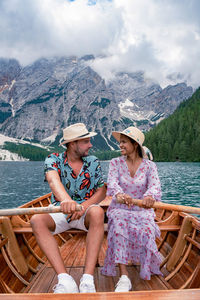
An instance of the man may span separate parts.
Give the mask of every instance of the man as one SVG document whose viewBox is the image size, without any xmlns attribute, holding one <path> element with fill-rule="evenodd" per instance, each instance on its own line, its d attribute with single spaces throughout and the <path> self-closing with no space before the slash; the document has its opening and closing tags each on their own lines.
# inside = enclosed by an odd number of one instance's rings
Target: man
<svg viewBox="0 0 200 300">
<path fill-rule="evenodd" d="M 100 165 L 98 159 L 94 156 L 88 156 L 88 152 L 92 146 L 90 142 L 90 137 L 95 136 L 96 132 L 89 132 L 83 123 L 77 123 L 68 127 L 63 130 L 63 142 L 60 144 L 68 146 L 66 150 L 63 154 L 54 153 L 48 156 L 45 161 L 45 179 L 47 180 L 52 191 L 52 202 L 56 205 L 60 205 L 63 213 L 56 213 L 40 215 L 34 215 L 31 219 L 31 224 L 37 241 L 40 247 L 45 254 L 58 275 L 58 283 L 54 288 L 54 293 L 74 293 L 78 292 L 78 288 L 73 278 L 67 273 L 57 244 L 52 234 L 58 234 L 72 228 L 82 229 L 88 231 L 86 241 L 86 251 L 85 272 L 81 278 L 79 288 L 80 292 L 96 292 L 93 277 L 95 267 L 99 251 L 102 243 L 104 232 L 104 214 L 103 210 L 97 203 L 101 202 L 105 197 L 105 188 Z M 75 211 L 77 203 L 82 205 L 82 211 Z"/>
</svg>

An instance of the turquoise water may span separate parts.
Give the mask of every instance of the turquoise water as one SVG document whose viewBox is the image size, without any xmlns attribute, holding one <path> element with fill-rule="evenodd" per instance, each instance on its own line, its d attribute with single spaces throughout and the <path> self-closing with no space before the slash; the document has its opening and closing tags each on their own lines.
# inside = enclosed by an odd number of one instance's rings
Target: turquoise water
<svg viewBox="0 0 200 300">
<path fill-rule="evenodd" d="M 44 182 L 43 169 L 43 162 L 12 162 L 0 161 L 0 208 L 13 208 L 23 204 L 47 193 L 50 192 L 48 184 Z M 159 176 L 161 181 L 163 197 L 162 198 L 163 202 L 200 207 L 200 163 L 184 163 L 176 162 L 174 163 L 156 163 L 158 168 Z M 101 164 L 105 180 L 107 179 L 107 175 L 109 162 L 103 161 Z"/>
</svg>

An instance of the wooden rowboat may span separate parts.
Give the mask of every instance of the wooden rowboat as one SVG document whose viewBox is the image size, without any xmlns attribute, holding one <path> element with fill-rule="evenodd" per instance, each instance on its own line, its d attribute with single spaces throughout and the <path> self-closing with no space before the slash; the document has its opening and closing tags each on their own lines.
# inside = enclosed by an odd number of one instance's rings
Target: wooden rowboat
<svg viewBox="0 0 200 300">
<path fill-rule="evenodd" d="M 149 281 L 142 280 L 139 276 L 139 265 L 129 265 L 128 269 L 134 290 L 128 293 L 114 293 L 115 284 L 118 280 L 118 276 L 114 277 L 101 276 L 100 270 L 103 264 L 107 245 L 107 239 L 106 222 L 104 239 L 95 269 L 95 282 L 97 293 L 91 294 L 53 294 L 52 289 L 56 282 L 57 275 L 38 246 L 30 226 L 30 222 L 31 215 L 26 213 L 18 215 L 0 217 L 0 298 L 20 300 L 25 299 L 92 299 L 104 299 L 108 300 L 113 299 L 133 299 L 137 300 L 153 298 L 159 300 L 176 299 L 180 296 L 183 300 L 191 298 L 195 300 L 200 299 L 200 220 L 194 216 L 184 212 L 163 208 L 156 208 L 156 221 L 160 227 L 161 231 L 161 236 L 157 241 L 158 248 L 163 258 L 161 266 L 161 270 L 164 276 L 153 275 Z M 71 230 L 55 236 L 59 246 L 68 273 L 72 275 L 78 284 L 84 270 L 85 254 L 85 232 L 78 230 Z M 27 203 L 19 208 L 46 207 L 50 203 L 51 193 Z M 100 203 L 106 212 L 110 199 L 107 198 Z"/>
</svg>

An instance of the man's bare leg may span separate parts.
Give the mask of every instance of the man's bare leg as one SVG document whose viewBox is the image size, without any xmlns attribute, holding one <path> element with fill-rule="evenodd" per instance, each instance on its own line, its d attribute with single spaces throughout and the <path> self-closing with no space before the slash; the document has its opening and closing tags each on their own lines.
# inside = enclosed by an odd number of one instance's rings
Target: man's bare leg
<svg viewBox="0 0 200 300">
<path fill-rule="evenodd" d="M 31 219 L 31 225 L 38 244 L 41 249 L 47 257 L 50 263 L 55 270 L 57 274 L 64 273 L 66 273 L 66 270 L 56 241 L 54 237 L 51 232 L 55 230 L 55 224 L 53 219 L 47 214 L 43 215 L 34 215 Z"/>
<path fill-rule="evenodd" d="M 86 215 L 85 220 L 86 227 L 90 227 L 89 228 L 87 235 L 86 244 L 86 254 L 85 269 L 85 273 L 93 275 L 100 249 L 103 240 L 104 232 L 104 213 L 103 209 L 98 206 L 94 206 L 89 209 Z"/>
<path fill-rule="evenodd" d="M 56 272 L 58 276 L 58 284 L 55 285 L 53 289 L 54 293 L 78 293 L 79 291 L 76 283 L 72 277 L 68 274 L 66 272 L 65 266 L 62 258 L 56 241 L 54 237 L 51 232 L 55 230 L 55 224 L 53 219 L 48 215 L 36 215 L 31 218 L 31 224 L 38 244 L 47 257 L 52 266 Z"/>
<path fill-rule="evenodd" d="M 92 206 L 88 211 L 85 218 L 85 224 L 86 228 L 90 227 L 89 228 L 87 235 L 86 242 L 86 253 L 85 268 L 84 273 L 80 281 L 80 287 L 79 285 L 80 293 L 92 293 L 96 292 L 95 286 L 94 283 L 94 276 L 93 278 L 95 267 L 104 235 L 104 213 L 103 209 L 98 206 Z"/>
</svg>

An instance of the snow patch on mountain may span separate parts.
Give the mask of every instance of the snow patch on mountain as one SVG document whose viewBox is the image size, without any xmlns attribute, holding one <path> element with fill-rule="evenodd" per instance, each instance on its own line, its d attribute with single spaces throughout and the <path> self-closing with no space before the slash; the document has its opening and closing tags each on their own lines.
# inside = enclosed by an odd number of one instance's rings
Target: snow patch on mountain
<svg viewBox="0 0 200 300">
<path fill-rule="evenodd" d="M 0 146 L 4 145 L 5 142 L 9 142 L 19 144 L 19 143 L 22 144 L 27 144 L 38 147 L 45 149 L 47 149 L 47 147 L 43 145 L 42 145 L 39 143 L 35 143 L 31 142 L 21 139 L 14 138 L 10 137 L 0 134 Z"/>
<path fill-rule="evenodd" d="M 0 146 L 4 145 L 5 142 L 8 142 L 17 143 L 19 140 L 15 138 L 5 136 L 1 134 L 0 135 Z"/>
<path fill-rule="evenodd" d="M 48 137 L 41 140 L 42 143 L 45 143 L 50 144 L 54 142 L 58 134 L 58 129 L 56 129 L 53 133 L 53 134 Z"/>
<path fill-rule="evenodd" d="M 104 139 L 110 150 L 115 150 L 109 143 L 105 136 L 102 134 L 103 135 L 101 135 L 103 139 L 104 137 Z"/>
<path fill-rule="evenodd" d="M 124 100 L 126 101 L 121 101 L 118 105 L 121 115 L 134 121 L 149 120 L 149 121 L 155 116 L 155 112 L 151 110 L 149 111 L 143 110 L 142 111 L 138 105 L 132 102 L 128 99 Z"/>
<path fill-rule="evenodd" d="M 4 148 L 4 144 L 7 142 L 13 143 L 18 145 L 19 144 L 25 144 L 49 150 L 49 149 L 47 146 L 39 144 L 40 143 L 34 143 L 20 139 L 10 137 L 0 134 L 0 160 L 11 161 L 25 161 L 29 160 L 22 157 L 21 157 L 16 153 L 11 152 L 5 149 Z"/>
<path fill-rule="evenodd" d="M 15 153 L 13 153 L 7 150 L 1 149 L 0 150 L 0 161 L 27 161 L 29 160 L 22 157 Z"/>
</svg>

